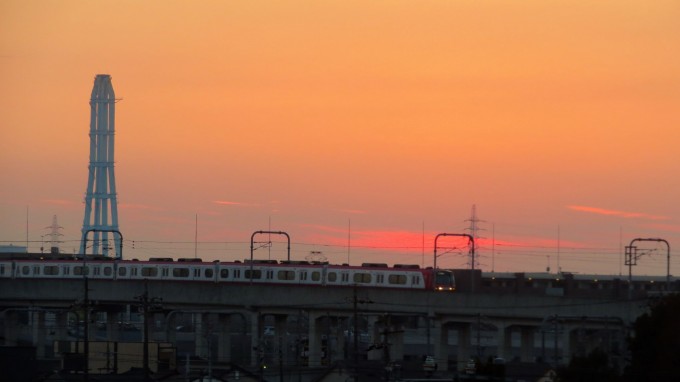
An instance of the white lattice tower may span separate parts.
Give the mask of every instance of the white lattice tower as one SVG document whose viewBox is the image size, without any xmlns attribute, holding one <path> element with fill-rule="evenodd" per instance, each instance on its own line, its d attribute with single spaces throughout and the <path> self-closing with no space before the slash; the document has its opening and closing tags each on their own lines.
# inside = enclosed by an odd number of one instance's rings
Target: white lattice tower
<svg viewBox="0 0 680 382">
<path fill-rule="evenodd" d="M 120 248 L 120 236 L 111 231 L 118 231 L 118 219 L 114 167 L 115 101 L 115 95 L 111 82 L 111 76 L 106 74 L 98 74 L 95 79 L 90 101 L 91 114 L 90 119 L 90 157 L 88 181 L 85 199 L 85 212 L 82 231 L 83 239 L 81 243 L 80 253 L 85 254 L 87 250 L 86 243 L 92 243 L 92 254 L 102 254 L 108 257 L 110 249 L 116 253 L 116 257 L 121 257 Z M 110 235 L 114 240 L 114 246 L 109 245 Z"/>
</svg>

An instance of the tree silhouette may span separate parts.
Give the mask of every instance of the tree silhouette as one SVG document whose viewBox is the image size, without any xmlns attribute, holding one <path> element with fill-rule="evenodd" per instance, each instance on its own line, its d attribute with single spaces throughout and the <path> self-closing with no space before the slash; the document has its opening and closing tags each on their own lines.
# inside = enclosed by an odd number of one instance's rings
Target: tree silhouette
<svg viewBox="0 0 680 382">
<path fill-rule="evenodd" d="M 621 380 L 619 375 L 614 368 L 609 365 L 608 355 L 599 349 L 596 349 L 588 355 L 580 357 L 576 356 L 572 357 L 571 361 L 568 367 L 558 369 L 558 382 L 615 382 Z"/>
<path fill-rule="evenodd" d="M 625 380 L 630 382 L 645 381 L 680 381 L 680 294 L 673 294 L 662 298 L 651 303 L 649 312 L 644 314 L 637 319 L 633 326 L 633 331 L 628 341 L 631 357 L 629 365 L 625 372 Z"/>
</svg>

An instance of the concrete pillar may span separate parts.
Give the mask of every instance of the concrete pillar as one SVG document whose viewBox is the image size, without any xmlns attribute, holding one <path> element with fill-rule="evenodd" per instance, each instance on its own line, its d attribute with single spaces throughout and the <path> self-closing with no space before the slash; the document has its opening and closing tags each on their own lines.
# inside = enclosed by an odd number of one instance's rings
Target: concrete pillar
<svg viewBox="0 0 680 382">
<path fill-rule="evenodd" d="M 220 314 L 218 317 L 217 334 L 218 332 L 218 353 L 217 357 L 218 361 L 223 361 L 227 362 L 231 361 L 231 316 L 224 314 Z"/>
<path fill-rule="evenodd" d="M 433 327 L 431 330 L 431 334 L 433 341 L 434 349 L 434 353 L 433 355 L 437 364 L 438 370 L 444 371 L 448 370 L 448 328 L 442 325 L 441 319 L 435 318 L 433 321 Z"/>
<path fill-rule="evenodd" d="M 166 328 L 165 327 L 166 332 L 166 336 L 165 341 L 175 346 L 176 346 L 176 339 L 177 317 L 177 311 L 172 311 L 167 314 L 165 318 Z"/>
<path fill-rule="evenodd" d="M 150 314 L 149 328 L 150 332 L 149 337 L 151 341 L 158 342 L 164 342 L 166 333 L 165 329 L 166 327 L 165 319 L 165 315 L 161 312 L 154 312 Z"/>
<path fill-rule="evenodd" d="M 389 339 L 390 345 L 390 355 L 391 361 L 402 361 L 404 357 L 404 328 L 400 326 L 401 327 L 395 328 L 400 330 L 393 330 L 395 333 L 390 334 Z"/>
<path fill-rule="evenodd" d="M 521 347 L 520 358 L 522 362 L 534 362 L 534 341 L 535 329 L 534 327 L 522 326 L 521 329 Z"/>
<path fill-rule="evenodd" d="M 427 349 L 433 353 L 427 355 L 434 356 L 435 360 L 439 360 L 439 356 L 442 351 L 442 329 L 441 320 L 436 318 L 430 318 L 430 335 L 431 349 Z"/>
<path fill-rule="evenodd" d="M 310 313 L 309 318 L 308 346 L 308 367 L 321 367 L 322 345 L 322 334 L 318 324 L 318 315 Z"/>
<path fill-rule="evenodd" d="M 68 322 L 69 312 L 59 312 L 55 314 L 56 323 L 55 321 L 55 339 L 59 341 L 68 341 Z"/>
<path fill-rule="evenodd" d="M 384 341 L 382 337 L 381 328 L 377 323 L 379 318 L 378 316 L 368 316 L 367 319 L 367 330 L 370 338 L 369 347 L 372 345 L 377 345 Z M 374 361 L 378 360 L 382 360 L 384 353 L 382 349 L 374 349 L 367 352 L 367 359 Z"/>
<path fill-rule="evenodd" d="M 334 328 L 335 336 L 336 340 L 333 344 L 329 344 L 329 351 L 331 352 L 330 356 L 332 361 L 343 359 L 345 359 L 345 353 L 347 342 L 347 336 L 345 336 L 345 330 L 347 326 L 345 319 L 337 319 L 337 324 Z"/>
<path fill-rule="evenodd" d="M 561 352 L 562 356 L 560 360 L 560 364 L 564 365 L 568 365 L 571 359 L 572 338 L 571 334 L 573 329 L 566 325 L 561 328 L 560 339 L 560 344 Z"/>
<path fill-rule="evenodd" d="M 275 339 L 273 346 L 274 355 L 274 361 L 278 367 L 279 363 L 279 359 L 286 360 L 288 359 L 289 348 L 287 345 L 288 336 L 287 333 L 287 315 L 275 315 L 274 319 Z"/>
<path fill-rule="evenodd" d="M 54 354 L 58 355 L 62 353 L 70 351 L 69 345 L 68 326 L 68 320 L 69 312 L 61 312 L 55 313 L 55 320 L 54 335 L 55 343 L 53 344 L 54 348 Z"/>
<path fill-rule="evenodd" d="M 19 312 L 15 311 L 9 311 L 5 313 L 5 346 L 16 346 L 18 342 L 18 337 L 21 330 L 21 325 L 19 321 L 20 316 Z"/>
<path fill-rule="evenodd" d="M 471 351 L 471 324 L 460 324 L 458 327 L 458 351 L 457 362 L 458 370 L 462 370 L 467 362 L 470 358 L 472 354 Z"/>
<path fill-rule="evenodd" d="M 118 313 L 110 312 L 106 312 L 106 328 L 107 340 L 112 342 L 116 342 L 120 340 L 120 333 L 121 327 L 119 324 L 120 319 Z"/>
<path fill-rule="evenodd" d="M 207 358 L 209 353 L 207 337 L 209 331 L 207 319 L 208 320 L 207 315 L 202 313 L 193 313 L 192 318 L 194 329 L 194 337 L 195 347 L 194 354 L 199 357 Z"/>
<path fill-rule="evenodd" d="M 251 330 L 250 328 L 251 336 L 251 367 L 257 367 L 260 363 L 259 359 L 260 357 L 260 353 L 264 351 L 264 348 L 261 349 L 260 338 L 262 330 L 261 329 L 262 325 L 260 323 L 261 319 L 261 315 L 257 312 L 253 312 L 250 316 L 251 320 L 250 321 Z"/>
<path fill-rule="evenodd" d="M 31 318 L 31 322 L 33 342 L 36 348 L 36 359 L 44 359 L 46 354 L 45 352 L 46 340 L 45 313 L 44 311 L 30 311 Z"/>
<path fill-rule="evenodd" d="M 501 323 L 497 323 L 496 326 L 498 328 L 497 333 L 497 347 L 496 356 L 502 358 L 507 358 L 512 353 L 510 352 L 511 346 L 511 334 L 508 327 Z"/>
</svg>

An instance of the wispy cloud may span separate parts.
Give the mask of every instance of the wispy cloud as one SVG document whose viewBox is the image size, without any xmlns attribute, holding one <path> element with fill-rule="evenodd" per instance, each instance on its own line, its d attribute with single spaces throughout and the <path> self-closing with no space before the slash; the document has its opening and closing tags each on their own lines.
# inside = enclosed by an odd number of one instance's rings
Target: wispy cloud
<svg viewBox="0 0 680 382">
<path fill-rule="evenodd" d="M 609 216 L 613 216 L 625 218 L 632 218 L 652 220 L 669 220 L 670 218 L 666 216 L 648 214 L 646 213 L 632 212 L 616 210 L 607 209 L 596 207 L 573 205 L 571 205 L 566 208 L 577 211 L 596 214 Z"/>
<path fill-rule="evenodd" d="M 365 214 L 368 212 L 364 210 L 354 209 L 337 209 L 336 211 L 349 214 L 356 215 L 361 214 Z"/>
<path fill-rule="evenodd" d="M 220 200 L 214 200 L 213 203 L 218 205 L 229 206 L 233 206 L 252 207 L 259 206 L 259 204 L 230 201 Z"/>
<path fill-rule="evenodd" d="M 655 230 L 659 230 L 669 232 L 680 232 L 680 225 L 674 224 L 676 225 L 670 224 L 652 223 L 648 223 L 650 224 L 644 225 L 644 227 Z"/>
</svg>

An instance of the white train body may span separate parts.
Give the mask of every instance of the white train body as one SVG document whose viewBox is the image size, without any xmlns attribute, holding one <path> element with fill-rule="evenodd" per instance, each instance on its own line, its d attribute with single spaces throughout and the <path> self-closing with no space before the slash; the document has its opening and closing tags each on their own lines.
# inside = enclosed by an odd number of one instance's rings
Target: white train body
<svg viewBox="0 0 680 382">
<path fill-rule="evenodd" d="M 452 271 L 446 270 L 421 269 L 416 266 L 397 265 L 392 267 L 382 264 L 366 264 L 359 266 L 316 264 L 305 262 L 284 262 L 266 261 L 224 262 L 174 261 L 166 259 L 146 261 L 126 260 L 49 260 L 14 259 L 0 261 L 0 278 L 25 279 L 74 279 L 83 278 L 86 272 L 89 279 L 123 280 L 156 280 L 184 282 L 244 283 L 323 286 L 330 287 L 355 286 L 381 288 L 434 290 L 455 290 L 455 282 Z"/>
</svg>

